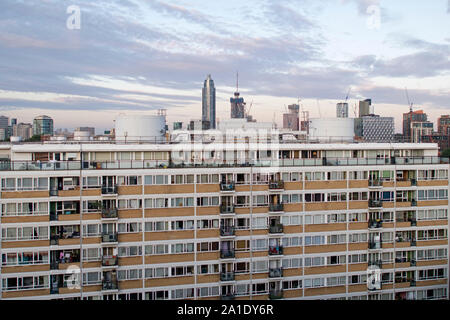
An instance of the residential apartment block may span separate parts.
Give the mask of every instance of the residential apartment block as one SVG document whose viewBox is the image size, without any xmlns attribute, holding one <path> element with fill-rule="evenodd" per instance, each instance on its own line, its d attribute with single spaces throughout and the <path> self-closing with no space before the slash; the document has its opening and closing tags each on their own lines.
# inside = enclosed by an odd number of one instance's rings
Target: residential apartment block
<svg viewBox="0 0 450 320">
<path fill-rule="evenodd" d="M 173 143 L 57 143 L 0 145 L 1 203 L 1 299 L 259 299 L 344 299 L 367 300 L 448 299 L 448 217 L 449 161 L 438 156 L 436 144 L 378 143 L 315 144 L 288 142 L 275 144 L 230 142 L 201 144 L 191 149 Z"/>
</svg>

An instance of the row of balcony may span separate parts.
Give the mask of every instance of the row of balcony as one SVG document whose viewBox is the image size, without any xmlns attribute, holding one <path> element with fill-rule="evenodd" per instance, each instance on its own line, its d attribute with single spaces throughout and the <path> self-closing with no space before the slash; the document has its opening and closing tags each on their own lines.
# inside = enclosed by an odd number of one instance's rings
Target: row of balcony
<svg viewBox="0 0 450 320">
<path fill-rule="evenodd" d="M 227 271 L 229 272 L 221 272 L 220 275 L 220 281 L 224 282 L 235 281 L 235 272 L 231 271 Z M 278 278 L 283 277 L 283 268 L 279 267 L 280 268 L 269 268 L 269 278 Z"/>
<path fill-rule="evenodd" d="M 368 182 L 368 186 L 371 187 L 381 187 L 383 186 L 383 182 L 388 182 L 387 180 L 379 179 L 369 179 Z M 411 186 L 417 186 L 417 180 L 413 178 L 412 179 L 398 180 L 396 181 L 399 182 L 403 182 L 407 181 L 411 183 Z M 390 179 L 389 182 L 391 182 Z"/>
<path fill-rule="evenodd" d="M 257 160 L 251 160 L 246 163 L 239 161 L 235 161 L 212 163 L 207 161 L 203 162 L 194 162 L 178 163 L 168 160 L 127 160 L 105 161 L 102 162 L 96 161 L 16 161 L 6 160 L 0 161 L 0 171 L 49 171 L 72 170 L 79 170 L 132 169 L 189 168 L 208 167 L 244 167 L 248 166 L 259 167 L 271 167 L 275 166 L 280 167 L 323 166 L 353 166 L 392 165 L 397 164 L 401 165 L 434 164 L 449 164 L 449 157 L 427 156 L 420 157 L 401 157 L 379 158 L 319 158 L 297 159 Z"/>
<path fill-rule="evenodd" d="M 273 180 L 269 182 L 268 181 L 269 190 L 284 190 L 284 181 L 282 180 Z M 235 191 L 235 183 L 233 182 L 221 182 L 220 185 L 220 190 L 225 192 L 234 191 Z"/>
<path fill-rule="evenodd" d="M 235 205 L 221 205 L 220 208 L 220 213 L 223 214 L 234 214 L 236 209 Z M 284 204 L 282 203 L 270 203 L 269 206 L 269 212 L 283 212 L 284 210 Z"/>
<path fill-rule="evenodd" d="M 371 229 L 378 229 L 383 227 L 383 221 L 379 219 L 369 219 L 368 224 L 368 228 Z M 416 218 L 410 218 L 405 221 L 396 221 L 399 222 L 410 222 L 411 226 L 417 226 L 417 222 Z"/>
<path fill-rule="evenodd" d="M 220 236 L 234 236 L 235 234 L 236 228 L 233 226 L 223 226 L 221 227 L 220 228 Z M 283 233 L 284 229 L 283 225 L 281 224 L 277 224 L 275 225 L 269 226 L 269 232 L 270 234 L 274 234 Z"/>
<path fill-rule="evenodd" d="M 279 245 L 281 246 L 269 246 L 268 253 L 271 256 L 283 255 L 283 246 Z M 228 249 L 226 250 L 221 250 L 220 253 L 220 258 L 223 259 L 230 259 L 235 258 L 235 250 L 233 249 Z"/>
<path fill-rule="evenodd" d="M 277 289 L 275 290 L 269 290 L 269 299 L 273 300 L 278 299 L 282 299 L 283 297 L 283 290 L 281 289 Z M 236 297 L 237 296 L 233 293 L 227 293 L 229 294 L 224 294 L 220 296 L 221 300 L 234 300 Z"/>
<path fill-rule="evenodd" d="M 368 207 L 373 209 L 374 208 L 382 208 L 383 206 L 383 200 L 377 199 L 369 199 L 368 202 Z M 411 202 L 411 206 L 417 206 L 417 202 L 414 198 L 407 202 Z M 397 202 L 403 202 L 405 201 L 401 201 L 397 200 Z"/>
</svg>

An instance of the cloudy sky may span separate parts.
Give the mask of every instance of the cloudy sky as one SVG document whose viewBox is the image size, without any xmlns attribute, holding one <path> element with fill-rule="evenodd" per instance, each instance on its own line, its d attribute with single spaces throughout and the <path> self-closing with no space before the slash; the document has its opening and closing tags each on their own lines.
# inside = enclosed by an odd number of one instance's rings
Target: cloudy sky
<svg viewBox="0 0 450 320">
<path fill-rule="evenodd" d="M 251 113 L 259 121 L 275 121 L 280 124 L 287 105 L 300 101 L 304 109 L 309 111 L 311 117 L 335 117 L 335 103 L 344 100 L 350 87 L 349 100 L 351 117 L 357 100 L 371 98 L 377 114 L 395 117 L 397 131 L 401 132 L 401 114 L 408 111 L 405 86 L 415 109 L 424 109 L 433 122 L 441 114 L 450 114 L 450 0 L 384 0 L 271 0 L 220 0 L 216 1 L 194 0 L 95 0 L 0 0 L 0 114 L 18 118 L 19 122 L 31 122 L 34 116 L 45 114 L 54 118 L 56 128 L 73 128 L 79 126 L 94 126 L 100 130 L 112 127 L 114 118 L 121 113 L 154 113 L 161 108 L 167 109 L 168 121 L 186 121 L 201 117 L 201 87 L 207 74 L 211 74 L 216 86 L 218 119 L 228 119 L 230 112 L 229 98 L 235 89 L 237 70 L 239 74 L 239 90 L 249 105 L 253 101 Z M 72 5 L 80 10 L 79 21 Z"/>
</svg>

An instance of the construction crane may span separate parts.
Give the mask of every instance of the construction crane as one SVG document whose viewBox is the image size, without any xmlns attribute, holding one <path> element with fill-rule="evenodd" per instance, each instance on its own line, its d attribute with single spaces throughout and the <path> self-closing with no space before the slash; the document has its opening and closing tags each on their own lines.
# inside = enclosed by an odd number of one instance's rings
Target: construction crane
<svg viewBox="0 0 450 320">
<path fill-rule="evenodd" d="M 410 108 L 410 112 L 412 112 L 413 108 L 413 103 L 411 102 L 410 101 L 407 88 L 405 86 L 405 91 L 407 99 L 408 104 Z"/>
<path fill-rule="evenodd" d="M 346 103 L 348 99 L 351 89 L 351 87 L 349 87 L 346 97 L 344 103 Z"/>
</svg>

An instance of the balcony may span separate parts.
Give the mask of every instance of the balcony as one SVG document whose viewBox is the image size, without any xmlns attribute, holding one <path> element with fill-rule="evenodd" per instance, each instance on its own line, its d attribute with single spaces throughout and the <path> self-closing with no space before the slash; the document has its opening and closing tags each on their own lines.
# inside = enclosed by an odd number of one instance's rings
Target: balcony
<svg viewBox="0 0 450 320">
<path fill-rule="evenodd" d="M 283 233 L 283 231 L 284 229 L 282 224 L 277 224 L 273 226 L 270 226 L 269 228 L 269 232 L 270 234 L 274 234 Z"/>
<path fill-rule="evenodd" d="M 118 236 L 117 232 L 112 232 L 114 233 L 102 233 L 102 242 L 105 243 L 110 243 L 117 242 L 118 240 Z"/>
<path fill-rule="evenodd" d="M 269 212 L 282 212 L 284 211 L 284 207 L 283 203 L 275 204 L 271 204 L 273 203 L 269 204 Z"/>
<path fill-rule="evenodd" d="M 277 290 L 270 290 L 269 293 L 269 298 L 273 300 L 276 299 L 282 299 L 283 297 L 283 290 L 279 289 Z"/>
<path fill-rule="evenodd" d="M 382 208 L 383 204 L 382 200 L 379 200 L 369 199 L 368 204 L 369 208 Z"/>
<path fill-rule="evenodd" d="M 283 255 L 283 247 L 281 246 L 270 246 L 268 251 L 269 255 Z"/>
<path fill-rule="evenodd" d="M 116 185 L 114 186 L 102 186 L 101 190 L 101 194 L 104 195 L 117 195 L 117 187 Z"/>
<path fill-rule="evenodd" d="M 103 256 L 102 259 L 102 266 L 117 266 L 118 264 L 118 258 L 114 256 Z"/>
<path fill-rule="evenodd" d="M 417 226 L 417 222 L 416 218 L 412 218 L 410 219 L 411 225 L 412 226 Z"/>
<path fill-rule="evenodd" d="M 118 281 L 107 280 L 103 280 L 102 283 L 102 290 L 118 290 Z"/>
<path fill-rule="evenodd" d="M 225 281 L 223 282 L 230 281 L 234 281 L 235 279 L 235 273 L 233 272 L 221 272 L 220 275 L 220 281 Z"/>
<path fill-rule="evenodd" d="M 413 239 L 411 240 L 410 241 L 410 246 L 415 247 L 416 245 L 416 241 L 417 240 Z"/>
<path fill-rule="evenodd" d="M 411 267 L 415 267 L 416 265 L 416 260 L 415 259 L 411 259 L 410 261 L 410 265 Z"/>
<path fill-rule="evenodd" d="M 234 214 L 235 212 L 235 207 L 232 205 L 221 205 L 220 208 L 220 213 L 223 214 Z"/>
<path fill-rule="evenodd" d="M 230 259 L 235 258 L 235 251 L 233 250 L 225 250 L 220 252 L 220 258 L 223 259 Z"/>
<path fill-rule="evenodd" d="M 102 208 L 102 218 L 107 219 L 119 218 L 118 217 L 118 212 L 117 208 Z"/>
<path fill-rule="evenodd" d="M 269 190 L 284 190 L 284 181 L 282 180 L 275 180 L 277 181 L 273 181 L 269 182 Z"/>
<path fill-rule="evenodd" d="M 235 298 L 235 294 L 231 293 L 226 293 L 228 294 L 224 294 L 220 296 L 221 300 L 234 300 Z"/>
<path fill-rule="evenodd" d="M 375 229 L 382 228 L 382 221 L 380 220 L 369 220 L 368 224 L 368 228 L 371 229 Z"/>
<path fill-rule="evenodd" d="M 382 248 L 382 244 L 381 241 L 369 241 L 368 244 L 368 249 L 380 249 Z"/>
<path fill-rule="evenodd" d="M 414 199 L 412 199 L 411 202 L 411 206 L 415 206 L 413 207 L 417 206 L 417 201 Z"/>
<path fill-rule="evenodd" d="M 378 179 L 374 179 L 376 180 L 369 180 L 368 182 L 368 186 L 371 187 L 382 187 L 383 183 L 382 180 Z"/>
<path fill-rule="evenodd" d="M 49 192 L 49 196 L 52 197 L 57 197 L 58 195 L 58 189 L 50 189 Z"/>
<path fill-rule="evenodd" d="M 382 268 L 382 261 L 380 260 L 372 260 L 368 262 L 368 266 L 374 266 L 380 268 Z"/>
<path fill-rule="evenodd" d="M 283 277 L 283 270 L 280 266 L 280 268 L 269 268 L 269 278 L 276 278 Z"/>
<path fill-rule="evenodd" d="M 235 191 L 235 184 L 234 182 L 231 182 L 227 183 L 220 183 L 220 191 L 226 192 L 230 192 Z"/>
<path fill-rule="evenodd" d="M 57 261 L 52 261 L 50 264 L 50 270 L 58 270 L 59 268 L 59 262 Z"/>
<path fill-rule="evenodd" d="M 222 226 L 220 229 L 220 236 L 234 236 L 235 234 L 235 227 L 233 226 Z"/>
</svg>

